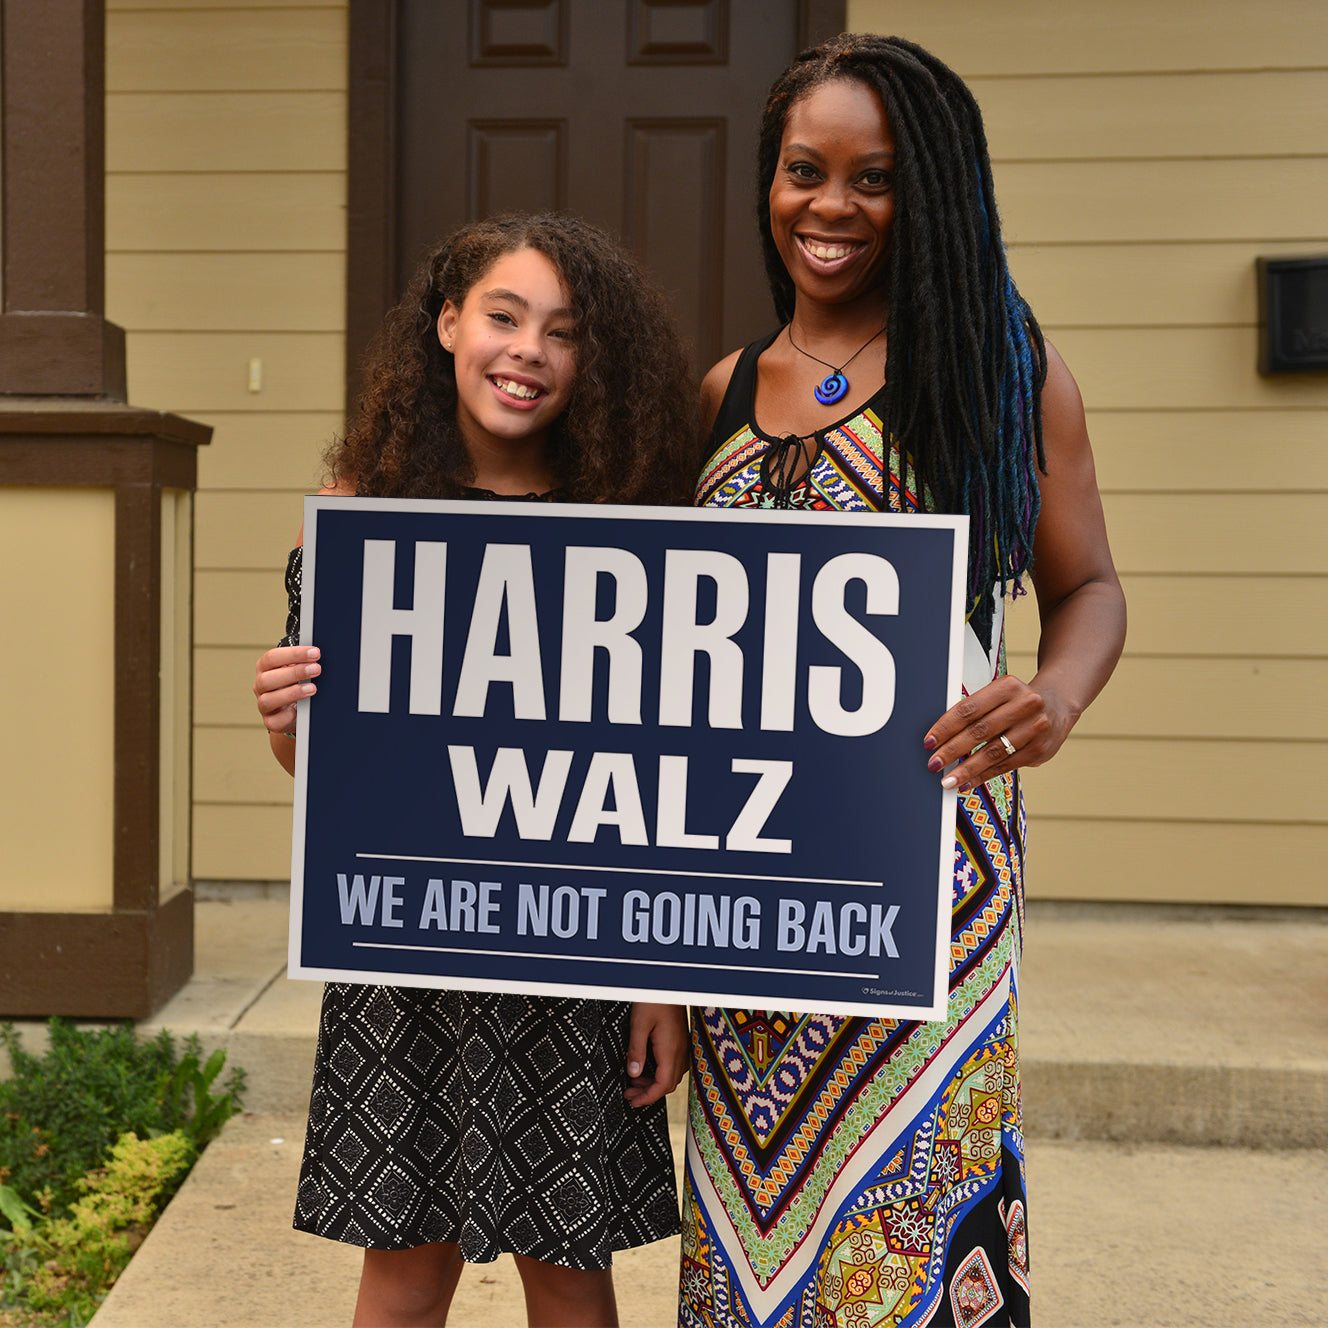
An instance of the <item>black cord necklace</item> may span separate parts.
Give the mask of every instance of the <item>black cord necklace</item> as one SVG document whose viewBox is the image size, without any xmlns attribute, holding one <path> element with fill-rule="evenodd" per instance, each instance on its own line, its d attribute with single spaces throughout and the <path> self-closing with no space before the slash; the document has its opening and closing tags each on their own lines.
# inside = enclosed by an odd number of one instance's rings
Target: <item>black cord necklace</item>
<svg viewBox="0 0 1328 1328">
<path fill-rule="evenodd" d="M 793 340 L 790 322 L 785 328 L 790 344 L 796 351 L 832 370 L 814 389 L 815 398 L 821 405 L 831 405 L 839 401 L 847 394 L 849 385 L 843 371 L 864 350 L 886 331 L 885 325 L 847 359 L 841 366 L 837 367 L 802 349 Z"/>
</svg>

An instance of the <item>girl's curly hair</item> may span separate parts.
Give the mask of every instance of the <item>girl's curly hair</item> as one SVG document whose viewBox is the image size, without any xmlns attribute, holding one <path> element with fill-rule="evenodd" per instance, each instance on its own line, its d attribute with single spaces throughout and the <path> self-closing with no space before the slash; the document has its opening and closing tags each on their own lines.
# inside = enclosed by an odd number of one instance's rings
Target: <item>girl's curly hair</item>
<svg viewBox="0 0 1328 1328">
<path fill-rule="evenodd" d="M 365 355 L 361 395 L 345 438 L 332 443 L 325 458 L 332 479 L 352 482 L 361 496 L 459 498 L 475 476 L 456 418 L 458 400 L 453 358 L 440 345 L 435 325 L 446 300 L 460 308 L 468 292 L 503 255 L 530 247 L 550 260 L 566 289 L 576 324 L 576 376 L 566 409 L 549 432 L 548 458 L 562 496 L 579 501 L 681 505 L 690 502 L 699 462 L 696 394 L 687 358 L 662 296 L 636 263 L 607 233 L 577 218 L 556 214 L 509 214 L 465 225 L 434 249 L 415 272 L 401 301 L 391 310 Z"/>
</svg>

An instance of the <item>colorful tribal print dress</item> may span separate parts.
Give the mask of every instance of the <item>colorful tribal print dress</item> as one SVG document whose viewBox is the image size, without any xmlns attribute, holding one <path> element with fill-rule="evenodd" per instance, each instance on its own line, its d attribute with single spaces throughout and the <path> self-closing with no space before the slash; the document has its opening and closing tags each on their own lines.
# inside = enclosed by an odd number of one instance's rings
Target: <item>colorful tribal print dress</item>
<svg viewBox="0 0 1328 1328">
<path fill-rule="evenodd" d="M 912 1328 L 916 1325 L 1023 1325 L 1028 1323 L 1028 1264 L 1017 1036 L 1017 979 L 1023 917 L 1023 811 L 1017 776 L 1007 774 L 959 799 L 954 877 L 948 1020 L 944 1023 L 862 1019 L 773 1010 L 694 1009 L 679 1323 L 690 1328 Z M 715 426 L 716 448 L 699 481 L 698 504 L 741 508 L 771 502 L 761 463 L 777 441 L 760 434 L 753 421 L 757 358 L 773 338 L 749 346 L 737 364 Z M 881 510 L 883 443 L 879 395 L 851 417 L 822 433 L 813 463 L 793 490 L 790 506 L 816 509 Z M 971 692 L 1004 671 L 1001 606 L 998 600 L 989 651 L 968 628 L 963 685 Z M 886 486 L 888 510 L 922 511 L 909 465 L 891 445 Z"/>
</svg>

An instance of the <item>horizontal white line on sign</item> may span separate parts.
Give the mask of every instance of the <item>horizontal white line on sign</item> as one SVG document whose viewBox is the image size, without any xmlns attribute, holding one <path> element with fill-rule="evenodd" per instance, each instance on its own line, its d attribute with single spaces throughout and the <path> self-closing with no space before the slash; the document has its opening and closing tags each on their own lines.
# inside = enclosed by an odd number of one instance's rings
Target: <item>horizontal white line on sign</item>
<svg viewBox="0 0 1328 1328">
<path fill-rule="evenodd" d="M 648 963 L 652 966 L 715 969 L 714 964 L 646 959 L 554 954 L 533 954 L 526 951 L 512 952 L 392 943 L 360 942 L 352 942 L 354 948 L 370 948 L 493 957 L 509 957 L 533 960 L 539 959 L 587 961 L 597 963 L 635 964 Z M 861 978 L 879 978 L 880 974 L 875 972 L 847 973 L 841 970 L 817 970 L 752 966 L 725 964 L 725 969 L 746 972 L 780 974 L 797 973 L 813 976 Z"/>
<path fill-rule="evenodd" d="M 778 882 L 793 884 L 854 886 L 883 888 L 884 883 L 880 881 L 790 877 L 663 869 L 648 869 L 637 867 L 599 865 L 532 863 L 512 861 L 458 859 L 443 857 L 361 852 L 354 855 L 360 859 L 421 862 L 469 866 L 513 867 L 544 871 L 596 871 L 649 876 L 674 876 L 712 879 Z"/>
</svg>

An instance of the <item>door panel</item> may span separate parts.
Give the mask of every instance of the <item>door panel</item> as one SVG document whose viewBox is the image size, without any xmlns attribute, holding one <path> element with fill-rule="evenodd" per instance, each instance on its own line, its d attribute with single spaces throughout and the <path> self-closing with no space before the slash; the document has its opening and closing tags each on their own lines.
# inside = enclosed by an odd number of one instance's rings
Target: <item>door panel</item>
<svg viewBox="0 0 1328 1328">
<path fill-rule="evenodd" d="M 699 369 L 768 327 L 771 314 L 759 257 L 751 197 L 756 129 L 764 91 L 797 49 L 798 3 L 786 0 L 401 0 L 397 35 L 398 118 L 396 269 L 398 288 L 435 240 L 465 220 L 505 210 L 567 209 L 618 233 L 650 267 L 670 297 Z"/>
<path fill-rule="evenodd" d="M 567 153 L 567 124 L 561 120 L 478 120 L 466 124 L 467 187 L 465 197 L 466 217 L 483 217 L 506 211 L 530 211 L 555 210 L 566 207 Z M 429 227 L 427 214 L 419 218 L 417 229 Z M 409 278 L 409 264 L 402 276 Z"/>
<path fill-rule="evenodd" d="M 755 234 L 752 189 L 756 124 L 768 83 L 799 49 L 844 29 L 845 0 L 349 0 L 350 39 L 346 382 L 352 397 L 360 355 L 424 249 L 463 220 L 505 210 L 559 208 L 577 212 L 621 234 L 669 292 L 699 368 L 767 329 L 771 315 Z"/>
<path fill-rule="evenodd" d="M 682 120 L 633 118 L 627 121 L 622 211 L 624 240 L 668 288 L 675 313 L 696 351 L 702 371 L 725 352 L 723 313 L 724 266 L 726 203 L 727 122 L 723 118 Z M 740 264 L 734 282 L 741 296 L 743 282 L 752 285 L 754 278 L 747 264 Z M 754 307 L 764 298 L 764 281 L 749 294 Z M 688 181 L 688 188 L 677 188 L 678 181 Z"/>
</svg>

